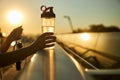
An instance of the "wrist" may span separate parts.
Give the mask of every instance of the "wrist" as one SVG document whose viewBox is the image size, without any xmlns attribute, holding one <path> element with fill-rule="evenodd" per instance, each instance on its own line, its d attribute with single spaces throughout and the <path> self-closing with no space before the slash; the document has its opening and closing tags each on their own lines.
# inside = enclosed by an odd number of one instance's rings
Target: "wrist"
<svg viewBox="0 0 120 80">
<path fill-rule="evenodd" d="M 30 45 L 31 50 L 34 50 L 32 51 L 37 52 L 40 48 L 40 47 L 33 43 L 33 44 Z"/>
</svg>

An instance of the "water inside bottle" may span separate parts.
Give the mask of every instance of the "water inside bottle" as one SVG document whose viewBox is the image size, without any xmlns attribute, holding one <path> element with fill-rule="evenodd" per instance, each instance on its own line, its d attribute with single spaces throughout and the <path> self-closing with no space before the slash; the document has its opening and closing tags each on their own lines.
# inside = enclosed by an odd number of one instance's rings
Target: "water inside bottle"
<svg viewBox="0 0 120 80">
<path fill-rule="evenodd" d="M 54 29 L 55 31 L 54 26 L 44 26 L 43 25 L 42 30 L 43 33 L 48 32 L 53 32 L 54 34 Z M 54 49 L 54 45 L 53 47 L 45 48 L 48 49 Z M 51 44 L 51 43 L 50 42 L 50 44 Z M 55 44 L 55 43 L 54 42 L 54 44 Z"/>
<path fill-rule="evenodd" d="M 48 32 L 53 32 L 54 34 L 54 26 L 44 26 L 43 25 L 42 30 L 43 33 Z"/>
</svg>

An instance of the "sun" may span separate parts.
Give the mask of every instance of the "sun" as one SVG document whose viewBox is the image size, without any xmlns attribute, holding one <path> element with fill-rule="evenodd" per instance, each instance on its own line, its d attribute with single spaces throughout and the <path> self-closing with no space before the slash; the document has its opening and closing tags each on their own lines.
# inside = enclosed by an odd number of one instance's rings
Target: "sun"
<svg viewBox="0 0 120 80">
<path fill-rule="evenodd" d="M 14 25 L 22 23 L 21 22 L 23 17 L 22 13 L 16 10 L 13 10 L 9 12 L 7 17 L 9 22 Z"/>
</svg>

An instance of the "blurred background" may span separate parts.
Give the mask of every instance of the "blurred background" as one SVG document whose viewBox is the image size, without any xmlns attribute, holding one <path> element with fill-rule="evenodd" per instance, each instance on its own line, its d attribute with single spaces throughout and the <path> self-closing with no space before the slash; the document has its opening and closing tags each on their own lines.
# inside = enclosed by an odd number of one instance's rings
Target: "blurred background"
<svg viewBox="0 0 120 80">
<path fill-rule="evenodd" d="M 105 26 L 109 26 L 113 25 L 119 27 L 120 29 L 120 15 L 119 17 L 120 11 L 120 0 L 74 0 L 76 1 L 71 0 L 67 1 L 69 0 L 0 0 L 0 25 L 2 32 L 6 33 L 6 35 L 8 35 L 12 29 L 19 25 L 23 25 L 24 30 L 24 34 L 31 34 L 35 35 L 41 33 L 41 21 L 40 16 L 41 12 L 40 7 L 43 5 L 49 6 L 53 6 L 54 8 L 54 12 L 56 15 L 56 23 L 55 28 L 56 26 L 55 32 L 58 33 L 68 33 L 72 32 L 71 29 L 69 22 L 70 20 L 74 30 L 76 30 L 80 29 L 84 30 L 88 29 L 90 25 L 94 25 L 102 24 Z M 15 15 L 14 17 L 12 16 Z M 14 21 L 16 22 L 13 22 Z"/>
</svg>

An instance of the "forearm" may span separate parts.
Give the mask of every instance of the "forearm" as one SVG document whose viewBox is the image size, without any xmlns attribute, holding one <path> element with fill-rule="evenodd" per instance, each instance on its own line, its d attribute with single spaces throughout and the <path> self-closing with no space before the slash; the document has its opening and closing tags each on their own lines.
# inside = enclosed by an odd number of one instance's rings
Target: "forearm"
<svg viewBox="0 0 120 80">
<path fill-rule="evenodd" d="M 45 33 L 40 36 L 38 38 L 31 46 L 25 48 L 19 49 L 15 51 L 6 53 L 0 55 L 0 67 L 1 67 L 14 63 L 19 61 L 27 57 L 28 56 L 32 55 L 33 54 L 39 50 L 45 48 L 54 46 L 54 44 L 48 44 L 54 42 L 55 42 L 56 38 L 57 37 L 53 36 L 52 37 L 53 33 Z"/>
<path fill-rule="evenodd" d="M 27 57 L 28 56 L 29 56 L 35 53 L 37 51 L 33 49 L 33 46 L 30 46 L 22 49 L 21 49 L 11 52 L 5 53 L 0 55 L 0 67 L 6 66 L 19 61 Z"/>
</svg>

